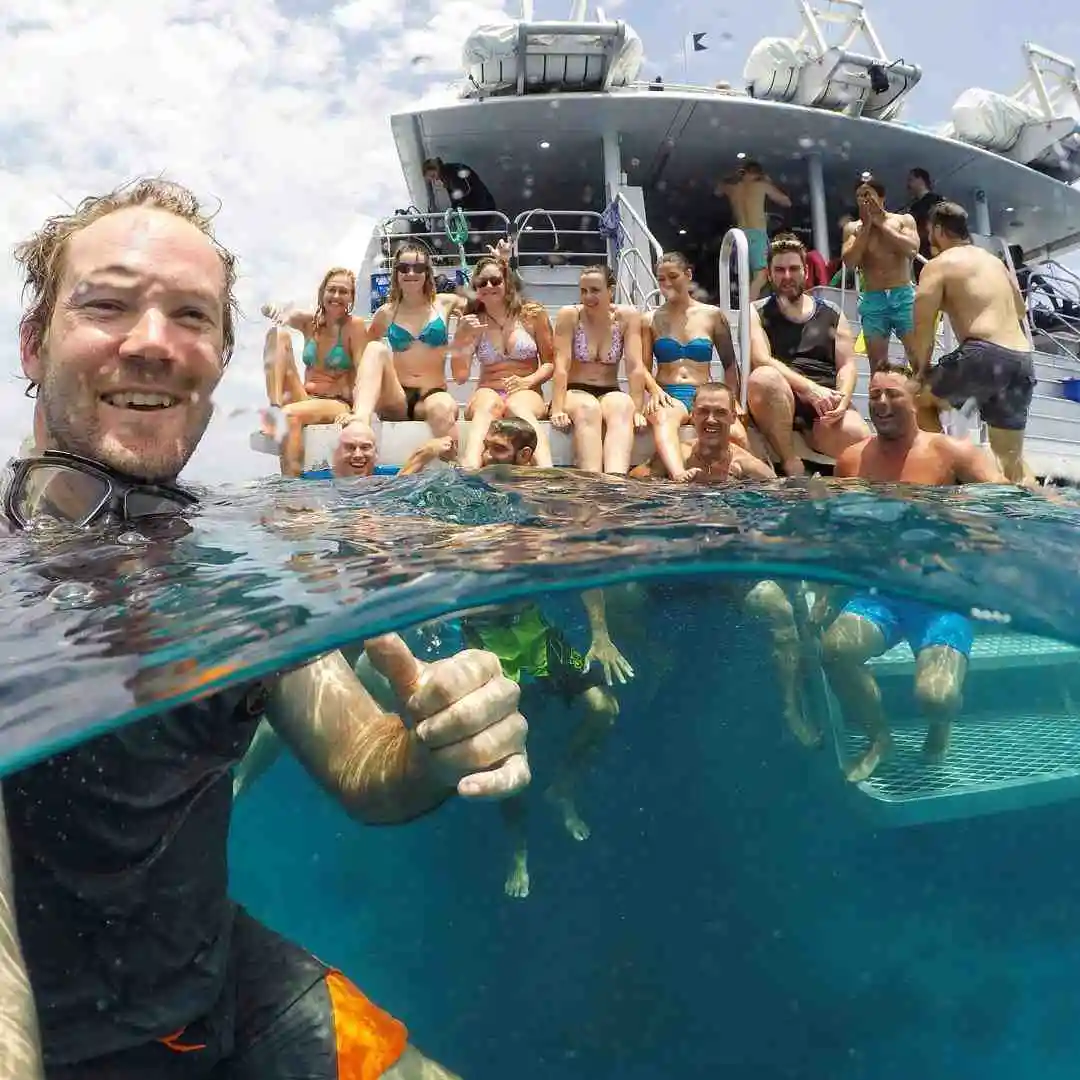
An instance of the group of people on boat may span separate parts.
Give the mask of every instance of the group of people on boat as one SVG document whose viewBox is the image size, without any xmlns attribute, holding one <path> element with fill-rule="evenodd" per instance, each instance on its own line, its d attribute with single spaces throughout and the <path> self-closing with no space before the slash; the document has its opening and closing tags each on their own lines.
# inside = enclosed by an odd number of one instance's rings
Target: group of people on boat
<svg viewBox="0 0 1080 1080">
<path fill-rule="evenodd" d="M 463 617 L 464 650 L 425 664 L 394 634 L 365 642 L 352 656 L 333 652 L 292 671 L 204 695 L 52 755 L 5 776 L 0 803 L 0 1064 L 12 1078 L 255 1077 L 359 1075 L 424 1080 L 453 1076 L 414 1047 L 403 1024 L 373 1003 L 341 973 L 263 926 L 228 897 L 227 838 L 235 794 L 261 731 L 284 744 L 348 813 L 375 824 L 406 823 L 454 798 L 506 800 L 510 828 L 521 828 L 519 797 L 531 781 L 520 685 L 533 679 L 582 709 L 586 718 L 550 793 L 572 835 L 588 835 L 573 798 L 577 780 L 618 713 L 616 686 L 635 674 L 608 632 L 604 593 L 583 595 L 592 641 L 583 655 L 531 604 Z M 855 363 L 850 329 L 838 309 L 807 294 L 802 246 L 783 236 L 769 245 L 770 296 L 753 309 L 753 355 L 744 411 L 730 330 L 723 311 L 690 298 L 691 268 L 679 254 L 659 260 L 664 305 L 648 314 L 614 306 L 606 270 L 583 271 L 581 302 L 555 318 L 520 296 L 504 244 L 476 265 L 473 298 L 432 296 L 427 253 L 406 247 L 397 252 L 392 300 L 368 324 L 355 313 L 356 281 L 346 270 L 327 273 L 312 313 L 265 309 L 276 324 L 267 339 L 268 391 L 285 416 L 287 454 L 294 453 L 307 423 L 339 422 L 335 474 L 369 476 L 378 458 L 374 416 L 416 416 L 432 435 L 411 470 L 439 457 L 470 465 L 546 465 L 543 383 L 556 379 L 558 419 L 575 429 L 595 402 L 599 442 L 578 437 L 596 469 L 627 471 L 626 430 L 653 425 L 657 452 L 636 475 L 697 482 L 767 481 L 775 470 L 752 446 L 750 423 L 758 424 L 787 473 L 802 470 L 783 440 L 797 424 L 834 456 L 839 477 L 921 484 L 1005 481 L 998 464 L 972 444 L 920 429 L 912 372 L 880 366 L 869 382 L 872 435 L 851 407 Z M 160 180 L 148 180 L 78 203 L 17 247 L 28 302 L 20 327 L 20 363 L 36 397 L 32 438 L 2 476 L 4 530 L 36 543 L 35 522 L 42 516 L 81 528 L 151 528 L 147 521 L 191 513 L 199 498 L 176 481 L 205 433 L 235 340 L 235 258 L 214 238 L 212 220 L 189 190 Z M 967 617 L 867 593 L 821 592 L 810 615 L 826 671 L 849 722 L 866 728 L 869 745 L 847 769 L 852 781 L 868 777 L 891 748 L 888 726 L 867 661 L 906 637 L 917 657 L 915 691 L 931 723 L 925 754 L 940 761 L 959 699 L 972 637 Z M 737 602 L 769 623 L 786 721 L 800 742 L 819 746 L 822 734 L 797 700 L 800 633 L 791 596 L 774 581 L 738 589 Z M 966 277 L 950 263 L 939 276 L 933 302 L 992 346 L 1009 299 L 1008 282 L 971 263 Z M 446 389 L 446 352 L 459 380 L 474 358 L 481 368 L 466 447 L 455 444 L 456 407 Z M 938 259 L 963 246 L 955 213 L 945 207 L 931 228 Z M 506 890 L 521 896 L 529 887 L 519 845 Z M 302 372 L 295 368 L 289 328 L 303 333 Z M 723 361 L 724 381 L 709 376 L 712 348 Z M 686 418 L 695 436 L 685 447 L 678 439 Z M 531 471 L 539 483 L 556 483 L 556 474 Z"/>
</svg>

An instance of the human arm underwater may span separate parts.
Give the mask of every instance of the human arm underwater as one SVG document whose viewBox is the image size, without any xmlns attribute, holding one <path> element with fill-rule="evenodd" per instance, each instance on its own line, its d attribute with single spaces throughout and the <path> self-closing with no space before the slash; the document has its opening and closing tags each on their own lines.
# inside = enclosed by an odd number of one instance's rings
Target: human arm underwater
<svg viewBox="0 0 1080 1080">
<path fill-rule="evenodd" d="M 387 678 L 413 724 L 410 728 L 400 716 L 383 710 L 357 677 L 341 653 L 334 652 L 278 679 L 266 708 L 267 718 L 312 775 L 355 817 L 372 824 L 407 822 L 432 810 L 456 792 L 464 797 L 504 799 L 527 786 L 530 776 L 525 749 L 526 722 L 517 710 L 519 686 L 503 676 L 497 656 L 477 650 L 467 650 L 429 665 L 416 660 L 401 639 L 393 634 L 367 641 L 365 651 L 374 668 Z"/>
</svg>

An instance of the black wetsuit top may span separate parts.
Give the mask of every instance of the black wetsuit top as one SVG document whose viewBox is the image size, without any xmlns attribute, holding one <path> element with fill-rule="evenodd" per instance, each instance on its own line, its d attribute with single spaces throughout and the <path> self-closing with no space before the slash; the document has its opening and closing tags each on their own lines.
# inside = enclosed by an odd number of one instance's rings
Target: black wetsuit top
<svg viewBox="0 0 1080 1080">
<path fill-rule="evenodd" d="M 783 314 L 774 295 L 757 302 L 758 313 L 769 342 L 772 355 L 806 378 L 828 389 L 835 389 L 837 374 L 835 356 L 835 342 L 840 313 L 840 309 L 828 301 L 813 296 L 815 309 L 808 319 L 802 322 L 792 321 Z"/>
<path fill-rule="evenodd" d="M 920 254 L 926 259 L 930 259 L 932 255 L 928 233 L 928 224 L 929 214 L 935 206 L 945 200 L 943 196 L 934 191 L 928 191 L 909 204 L 908 212 L 915 220 L 920 239 Z"/>
<path fill-rule="evenodd" d="M 51 1065 L 76 1062 L 165 1037 L 212 1010 L 226 983 L 234 908 L 227 894 L 227 841 L 232 805 L 232 767 L 250 747 L 266 697 L 263 686 L 234 689 L 121 728 L 5 778 L 3 786 L 12 850 L 18 923 L 38 1010 L 46 1062 Z"/>
</svg>

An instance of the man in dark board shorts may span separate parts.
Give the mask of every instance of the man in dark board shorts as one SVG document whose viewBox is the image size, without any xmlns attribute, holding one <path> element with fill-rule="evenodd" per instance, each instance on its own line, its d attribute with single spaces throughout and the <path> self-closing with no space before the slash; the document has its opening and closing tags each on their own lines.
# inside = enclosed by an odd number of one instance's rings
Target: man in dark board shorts
<svg viewBox="0 0 1080 1080">
<path fill-rule="evenodd" d="M 415 726 L 379 708 L 339 653 L 327 654 L 297 671 L 206 696 L 91 740 L 5 778 L 3 782 L 18 928 L 36 1002 L 48 1080 L 255 1080 L 434 1079 L 452 1076 L 409 1044 L 404 1026 L 365 997 L 344 975 L 262 926 L 228 899 L 227 840 L 233 801 L 232 769 L 245 756 L 263 714 L 305 767 L 350 814 L 370 823 L 393 824 L 417 818 L 453 796 L 508 798 L 529 783 L 518 687 L 502 675 L 497 656 L 473 649 L 430 665 L 419 663 L 396 634 L 366 642 L 367 657 L 387 678 Z M 22 368 L 36 390 L 35 455 L 10 464 L 4 477 L 3 529 L 26 529 L 46 508 L 75 525 L 114 525 L 181 512 L 196 500 L 175 483 L 211 420 L 212 396 L 233 347 L 235 259 L 215 241 L 210 222 L 191 193 L 179 186 L 152 179 L 81 203 L 16 248 L 30 300 L 20 326 Z M 0 966 L 0 1015 L 20 999 L 17 969 Z M 0 942 L 11 939 L 10 909 L 0 905 Z M 13 1076 L 33 1076 L 34 1062 L 25 1053 Z"/>
<path fill-rule="evenodd" d="M 1024 435 L 1036 380 L 1031 345 L 1025 332 L 1026 307 L 1017 284 L 1001 260 L 972 243 L 966 211 L 956 203 L 942 202 L 931 209 L 928 219 L 929 237 L 934 257 L 925 266 L 916 291 L 913 355 L 918 374 L 937 403 L 920 409 L 920 423 L 926 430 L 942 430 L 936 409 L 947 403 L 957 408 L 973 397 L 988 427 L 991 447 L 1006 478 L 1013 483 L 1029 483 L 1033 479 L 1023 460 Z M 938 312 L 947 314 L 960 347 L 931 364 Z"/>
</svg>

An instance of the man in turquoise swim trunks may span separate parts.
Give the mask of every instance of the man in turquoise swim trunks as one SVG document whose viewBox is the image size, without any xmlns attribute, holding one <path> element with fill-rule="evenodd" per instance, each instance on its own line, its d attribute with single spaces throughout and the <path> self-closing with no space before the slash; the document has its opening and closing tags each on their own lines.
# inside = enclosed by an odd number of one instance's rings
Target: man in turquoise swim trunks
<svg viewBox="0 0 1080 1080">
<path fill-rule="evenodd" d="M 930 722 L 923 748 L 924 761 L 939 764 L 947 752 L 951 723 L 959 709 L 969 653 L 973 643 L 973 626 L 966 616 L 914 601 L 868 592 L 852 596 L 822 638 L 822 659 L 831 684 L 847 721 L 861 724 L 871 741 L 865 753 L 846 768 L 847 778 L 855 783 L 868 778 L 893 746 L 882 703 L 880 690 L 866 662 L 906 638 L 916 658 L 915 695 L 921 710 Z M 919 430 L 916 407 L 918 385 L 906 370 L 882 369 L 871 375 L 869 408 L 876 434 L 844 451 L 836 460 L 835 476 L 873 481 L 937 486 L 970 483 L 1006 483 L 1005 478 L 991 457 L 973 443 Z"/>
<path fill-rule="evenodd" d="M 909 214 L 888 213 L 884 208 L 885 188 L 879 181 L 865 176 L 855 188 L 859 219 L 848 223 L 844 230 L 842 257 L 845 266 L 862 272 L 862 289 L 859 299 L 859 312 L 871 373 L 888 365 L 890 339 L 894 333 L 903 344 L 910 364 L 915 365 L 912 357 L 914 318 L 913 258 L 918 254 L 920 241 L 915 219 Z"/>
<path fill-rule="evenodd" d="M 792 205 L 790 197 L 777 186 L 766 173 L 761 164 L 755 161 L 747 161 L 732 177 L 722 181 L 715 194 L 727 197 L 731 205 L 735 223 L 745 234 L 748 241 L 751 278 L 750 299 L 755 300 L 760 297 L 767 279 L 769 240 L 767 230 L 766 199 L 787 210 Z"/>
</svg>

